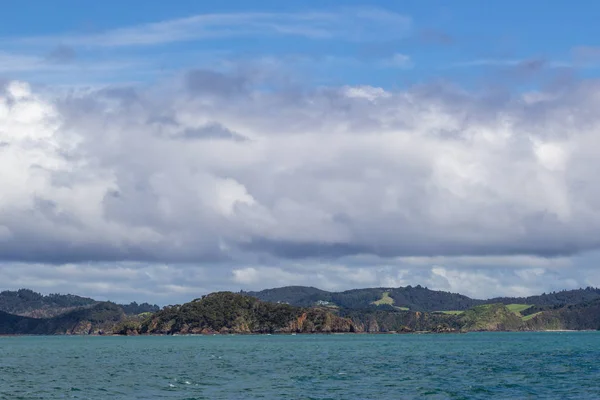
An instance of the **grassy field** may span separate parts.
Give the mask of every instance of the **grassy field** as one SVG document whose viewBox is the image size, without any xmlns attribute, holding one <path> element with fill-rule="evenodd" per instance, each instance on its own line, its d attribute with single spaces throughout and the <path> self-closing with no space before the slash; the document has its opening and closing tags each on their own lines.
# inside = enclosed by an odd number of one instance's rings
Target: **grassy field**
<svg viewBox="0 0 600 400">
<path fill-rule="evenodd" d="M 384 305 L 382 304 L 393 305 L 394 303 L 394 299 L 389 296 L 389 292 L 383 292 L 382 297 L 382 298 L 378 300 L 373 302 L 373 304 L 378 305 Z"/>
<path fill-rule="evenodd" d="M 464 313 L 464 311 L 456 310 L 449 310 L 445 311 L 438 311 L 444 314 L 455 315 L 459 315 L 463 313 Z"/>
<path fill-rule="evenodd" d="M 139 314 L 138 313 L 138 317 L 148 317 L 152 315 L 154 313 L 150 312 L 144 312 Z"/>
<path fill-rule="evenodd" d="M 533 305 L 526 304 L 509 304 L 505 306 L 509 311 L 515 314 L 523 320 L 521 321 L 526 321 L 531 319 L 540 313 L 536 313 L 529 315 L 524 316 L 520 313 Z M 448 310 L 444 311 L 439 311 L 437 312 L 452 315 L 460 315 L 464 313 L 464 311 L 454 310 Z M 483 309 L 491 307 L 490 305 L 484 305 L 479 307 Z"/>
<path fill-rule="evenodd" d="M 508 310 L 516 314 L 520 317 L 521 317 L 521 311 L 522 311 L 530 307 L 531 307 L 531 305 L 525 304 L 509 304 L 505 306 Z M 456 310 L 446 310 L 442 311 L 438 311 L 438 312 L 446 314 L 455 315 L 459 315 L 463 313 L 464 313 L 464 311 Z M 489 305 L 485 305 L 479 306 L 483 308 L 488 308 L 492 305 L 487 304 Z"/>
<path fill-rule="evenodd" d="M 505 306 L 511 311 L 519 315 L 520 316 L 521 311 L 523 311 L 532 306 L 533 305 L 525 304 L 509 304 Z"/>
<path fill-rule="evenodd" d="M 527 321 L 533 318 L 542 312 L 538 312 L 536 313 L 535 313 L 521 317 L 522 321 Z"/>
<path fill-rule="evenodd" d="M 533 318 L 540 313 L 536 313 L 528 315 L 523 315 L 520 313 L 533 305 L 525 304 L 508 304 L 507 308 L 521 318 L 522 321 L 527 321 Z"/>
<path fill-rule="evenodd" d="M 382 298 L 376 301 L 372 302 L 372 304 L 377 305 L 389 305 L 399 310 L 406 311 L 410 310 L 409 309 L 408 307 L 394 306 L 394 299 L 389 296 L 389 292 L 383 292 L 382 297 Z"/>
</svg>

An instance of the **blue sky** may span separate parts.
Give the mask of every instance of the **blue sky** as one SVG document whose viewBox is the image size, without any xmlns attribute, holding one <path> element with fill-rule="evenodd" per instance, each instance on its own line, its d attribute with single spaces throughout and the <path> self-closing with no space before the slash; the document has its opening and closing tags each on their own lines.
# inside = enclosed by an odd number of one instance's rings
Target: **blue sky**
<svg viewBox="0 0 600 400">
<path fill-rule="evenodd" d="M 276 1 L 234 2 L 161 1 L 89 2 L 59 0 L 54 2 L 38 1 L 11 2 L 3 7 L 3 23 L 0 27 L 0 49 L 5 56 L 46 58 L 58 55 L 71 64 L 69 72 L 29 67 L 25 58 L 11 67 L 5 66 L 5 75 L 41 79 L 35 75 L 46 72 L 46 79 L 65 84 L 97 83 L 123 81 L 147 81 L 188 68 L 224 65 L 231 63 L 279 63 L 280 72 L 316 85 L 371 84 L 387 87 L 402 87 L 435 80 L 448 80 L 470 87 L 484 87 L 500 80 L 519 86 L 546 84 L 567 74 L 578 77 L 595 76 L 598 54 L 586 50 L 600 33 L 591 10 L 598 7 L 594 2 L 585 2 L 589 7 L 572 7 L 568 2 L 518 1 L 493 2 L 465 1 L 452 3 L 441 1 L 366 2 L 308 1 L 301 5 Z M 102 45 L 102 36 L 123 29 L 145 30 L 144 24 L 175 22 L 162 33 L 166 35 L 184 31 L 185 36 L 162 42 L 157 36 L 145 43 L 117 44 L 119 37 Z M 212 21 L 182 28 L 176 21 L 200 15 L 211 15 Z M 527 73 L 516 71 L 520 65 L 542 65 L 535 79 L 522 77 Z M 325 36 L 319 30 L 331 28 L 329 22 L 314 17 L 317 12 L 335 20 L 335 34 Z M 297 29 L 294 33 L 282 31 L 286 24 Z M 201 33 L 193 31 L 201 24 L 206 24 Z"/>
<path fill-rule="evenodd" d="M 121 301 L 181 302 L 215 290 L 251 290 L 294 284 L 310 285 L 332 290 L 377 286 L 422 285 L 484 298 L 600 285 L 600 191 L 597 184 L 600 120 L 599 107 L 600 26 L 595 19 L 600 6 L 595 2 L 533 1 L 403 1 L 385 2 L 331 1 L 283 2 L 117 1 L 90 2 L 57 0 L 5 2 L 0 27 L 0 264 L 0 289 L 27 287 L 44 292 L 69 292 Z"/>
</svg>

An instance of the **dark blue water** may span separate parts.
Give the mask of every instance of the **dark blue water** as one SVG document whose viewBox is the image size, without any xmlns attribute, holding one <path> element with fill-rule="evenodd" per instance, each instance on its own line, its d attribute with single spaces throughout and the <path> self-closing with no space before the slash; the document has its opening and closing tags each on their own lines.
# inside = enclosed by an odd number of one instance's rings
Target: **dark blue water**
<svg viewBox="0 0 600 400">
<path fill-rule="evenodd" d="M 471 399 L 507 398 L 600 399 L 600 332 L 553 332 L 549 333 L 477 333 L 458 335 L 328 335 L 148 337 L 0 337 L 0 398 L 13 399 L 328 399 Z"/>
</svg>

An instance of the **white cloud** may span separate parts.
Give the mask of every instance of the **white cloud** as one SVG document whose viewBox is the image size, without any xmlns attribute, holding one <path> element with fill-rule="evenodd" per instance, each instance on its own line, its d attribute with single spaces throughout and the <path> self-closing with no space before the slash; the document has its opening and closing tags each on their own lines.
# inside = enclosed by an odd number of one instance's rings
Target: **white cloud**
<svg viewBox="0 0 600 400">
<path fill-rule="evenodd" d="M 391 96 L 390 93 L 386 92 L 383 88 L 378 87 L 366 86 L 349 86 L 345 88 L 345 93 L 347 97 L 354 98 L 362 98 L 366 99 L 370 101 L 374 101 L 380 98 L 385 98 Z"/>
<path fill-rule="evenodd" d="M 64 74 L 76 72 L 83 73 L 106 73 L 112 71 L 118 71 L 136 68 L 139 68 L 145 65 L 145 60 L 114 60 L 106 61 L 92 60 L 82 61 L 65 64 L 48 62 L 45 58 L 33 55 L 25 54 L 2 52 L 0 50 L 0 73 L 6 74 L 43 72 L 57 74 Z"/>
<path fill-rule="evenodd" d="M 247 267 L 243 268 L 236 268 L 232 270 L 232 280 L 234 284 L 240 284 L 246 287 L 259 287 L 267 282 L 272 285 L 280 286 L 291 285 L 297 283 L 301 283 L 304 281 L 304 277 L 300 274 L 273 267 Z"/>
<path fill-rule="evenodd" d="M 570 257 L 554 257 L 550 258 L 522 255 L 513 255 L 499 256 L 490 255 L 486 256 L 458 256 L 442 257 L 444 256 L 430 257 L 425 256 L 419 257 L 399 257 L 395 259 L 397 262 L 411 266 L 421 266 L 442 265 L 454 267 L 474 267 L 478 268 L 487 267 L 525 267 L 550 268 L 562 268 L 572 266 L 572 261 Z"/>
<path fill-rule="evenodd" d="M 120 47 L 157 45 L 178 42 L 239 36 L 274 35 L 300 36 L 315 39 L 328 39 L 333 38 L 352 41 L 364 41 L 388 35 L 404 36 L 410 27 L 410 19 L 402 15 L 376 8 L 343 8 L 334 12 L 260 13 L 239 13 L 205 14 L 121 28 L 94 34 L 66 34 L 54 36 L 11 38 L 11 44 L 28 45 L 58 45 L 92 47 Z"/>
<path fill-rule="evenodd" d="M 543 166 L 552 171 L 564 171 L 567 164 L 568 153 L 564 146 L 559 143 L 548 142 L 546 143 L 536 143 L 534 151 L 539 161 Z"/>
<path fill-rule="evenodd" d="M 244 204 L 251 206 L 255 203 L 254 199 L 248 193 L 245 187 L 236 181 L 230 178 L 223 179 L 218 182 L 215 189 L 217 200 L 216 206 L 223 215 L 233 215 L 235 211 L 235 206 Z"/>
<path fill-rule="evenodd" d="M 77 276 L 92 293 L 124 293 L 138 279 L 145 276 L 140 291 L 164 283 L 158 291 L 188 294 L 196 290 L 186 282 L 187 264 L 200 265 L 197 271 L 206 271 L 204 288 L 224 288 L 232 284 L 255 288 L 288 284 L 314 284 L 327 289 L 417 283 L 474 295 L 530 293 L 538 278 L 548 283 L 561 271 L 576 271 L 571 255 L 599 248 L 600 194 L 594 173 L 600 166 L 595 150 L 600 145 L 597 86 L 593 81 L 544 95 L 544 101 L 530 102 L 518 95 L 502 103 L 474 93 L 434 86 L 395 92 L 368 86 L 317 89 L 301 93 L 280 89 L 265 91 L 260 77 L 197 71 L 167 87 L 91 89 L 83 92 L 40 91 L 22 82 L 10 82 L 0 94 L 0 186 L 0 257 L 7 262 L 40 263 L 31 276 L 5 276 L 14 285 L 55 288 L 66 287 L 65 276 Z M 148 262 L 149 267 L 120 270 L 105 265 L 111 261 Z M 359 254 L 374 258 L 364 262 L 348 261 L 347 257 Z M 105 280 L 95 278 L 102 268 L 112 271 Z M 571 285 L 587 282 L 575 273 Z M 516 268 L 527 272 L 497 272 L 504 268 Z M 170 263 L 166 273 L 155 265 Z M 79 266 L 88 261 L 95 263 L 93 268 Z M 112 278 L 124 284 L 109 286 Z"/>
<path fill-rule="evenodd" d="M 6 212 L 0 221 L 20 244 L 6 253 L 32 252 L 30 235 L 48 235 L 49 251 L 74 260 L 95 248 L 103 250 L 93 258 L 134 258 L 139 260 L 192 261 L 232 256 L 219 249 L 223 246 L 244 253 L 266 253 L 284 257 L 369 253 L 385 256 L 498 255 L 552 255 L 596 248 L 593 232 L 600 222 L 593 188 L 595 159 L 587 156 L 587 150 L 596 146 L 595 122 L 581 107 L 594 99 L 593 92 L 581 89 L 546 103 L 531 105 L 517 98 L 490 111 L 484 100 L 461 92 L 436 96 L 415 91 L 391 92 L 366 86 L 318 90 L 301 99 L 253 90 L 254 83 L 243 77 L 195 74 L 192 92 L 156 97 L 152 91 L 94 91 L 57 100 L 30 93 L 25 84 L 11 83 L 0 105 L 3 171 L 3 184 L 12 190 L 2 199 Z M 562 114 L 571 113 L 572 124 L 582 118 L 581 130 L 563 125 Z M 547 130 L 549 114 L 557 117 L 552 131 Z M 540 113 L 538 107 L 547 107 L 548 113 Z"/>
</svg>

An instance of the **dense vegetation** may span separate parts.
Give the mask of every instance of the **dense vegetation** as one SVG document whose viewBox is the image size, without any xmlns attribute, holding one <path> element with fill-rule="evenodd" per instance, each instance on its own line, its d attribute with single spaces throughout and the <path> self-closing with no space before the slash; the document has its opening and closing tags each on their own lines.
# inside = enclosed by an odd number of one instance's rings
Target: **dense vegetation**
<svg viewBox="0 0 600 400">
<path fill-rule="evenodd" d="M 287 286 L 287 287 L 268 289 L 258 292 L 240 292 L 243 294 L 247 294 L 248 296 L 255 297 L 263 301 L 284 303 L 302 307 L 305 306 L 312 306 L 316 301 L 320 300 L 329 301 L 329 297 L 326 297 L 332 293 L 312 287 L 296 286 Z"/>
<path fill-rule="evenodd" d="M 52 294 L 45 296 L 28 289 L 21 289 L 17 291 L 6 291 L 0 292 L 0 310 L 7 313 L 25 316 L 42 317 L 51 317 L 79 307 L 89 306 L 97 303 L 95 300 L 74 295 L 68 295 Z"/>
<path fill-rule="evenodd" d="M 357 289 L 340 292 L 329 292 L 310 287 L 293 286 L 246 293 L 265 301 L 287 303 L 293 305 L 305 307 L 314 305 L 319 301 L 329 302 L 339 307 L 351 309 L 371 308 L 374 303 L 387 296 L 392 299 L 395 306 L 409 309 L 415 311 L 464 310 L 479 304 L 483 304 L 483 300 L 475 300 L 463 295 L 440 291 L 435 291 L 419 286 L 413 287 L 409 286 L 397 288 L 377 288 Z"/>
<path fill-rule="evenodd" d="M 596 288 L 588 287 L 584 289 L 566 290 L 533 296 L 525 297 L 507 297 L 490 299 L 485 302 L 490 303 L 501 303 L 506 304 L 515 303 L 530 304 L 538 306 L 552 306 L 559 307 L 589 302 L 600 298 L 600 289 Z"/>
<path fill-rule="evenodd" d="M 6 335 L 13 334 L 41 334 L 45 335 L 66 334 L 101 334 L 107 332 L 111 333 L 115 325 L 125 320 L 126 317 L 122 309 L 117 304 L 106 302 L 102 302 L 89 307 L 81 308 L 50 318 L 34 318 L 14 315 L 6 313 L 0 312 L 0 334 Z"/>
<path fill-rule="evenodd" d="M 286 303 L 292 305 L 304 307 L 313 306 L 319 301 L 329 302 L 339 307 L 352 309 L 369 308 L 376 302 L 382 299 L 385 293 L 393 300 L 393 305 L 397 307 L 404 307 L 414 311 L 429 312 L 451 310 L 466 310 L 481 304 L 530 304 L 540 306 L 563 306 L 591 301 L 600 298 L 600 289 L 590 288 L 556 292 L 535 296 L 515 298 L 507 297 L 484 300 L 470 298 L 461 294 L 432 290 L 419 285 L 415 287 L 410 286 L 395 288 L 377 288 L 357 289 L 340 292 L 329 292 L 310 287 L 293 286 L 246 293 L 263 301 Z"/>
<path fill-rule="evenodd" d="M 326 310 L 315 308 L 305 309 L 284 304 L 264 302 L 252 297 L 228 292 L 220 292 L 207 295 L 202 298 L 180 306 L 166 307 L 142 323 L 139 330 L 140 333 L 159 333 L 163 334 L 182 333 L 211 333 L 215 332 L 254 333 L 302 332 L 349 332 L 353 329 L 350 321 L 339 317 Z"/>
<path fill-rule="evenodd" d="M 532 311 L 533 318 L 525 320 L 527 329 L 538 330 L 542 329 L 591 330 L 600 330 L 600 298 L 592 301 L 577 304 L 573 304 L 562 307 L 555 306 L 547 307 L 535 307 Z"/>
<path fill-rule="evenodd" d="M 55 294 L 43 295 L 28 289 L 21 289 L 16 291 L 6 291 L 0 292 L 0 311 L 16 315 L 38 318 L 48 318 L 57 316 L 68 312 L 78 308 L 89 307 L 101 303 L 93 299 L 69 294 Z M 120 306 L 125 314 L 135 315 L 147 312 L 157 312 L 160 308 L 156 305 L 151 305 L 147 303 L 139 304 L 133 301 L 132 303 Z"/>
<path fill-rule="evenodd" d="M 121 304 L 120 306 L 126 314 L 131 315 L 136 315 L 146 313 L 153 313 L 159 311 L 160 307 L 156 305 L 152 305 L 148 303 L 143 303 L 139 304 L 135 301 L 129 304 Z"/>
</svg>

